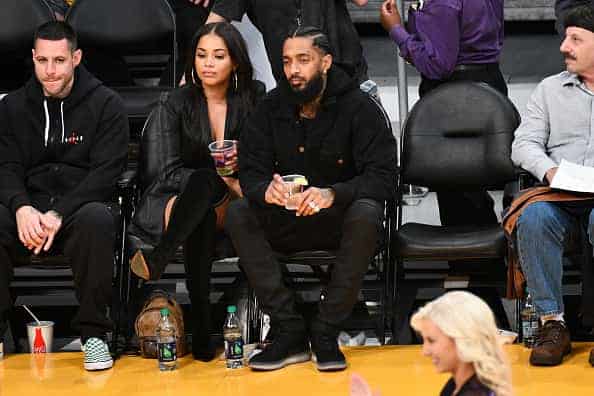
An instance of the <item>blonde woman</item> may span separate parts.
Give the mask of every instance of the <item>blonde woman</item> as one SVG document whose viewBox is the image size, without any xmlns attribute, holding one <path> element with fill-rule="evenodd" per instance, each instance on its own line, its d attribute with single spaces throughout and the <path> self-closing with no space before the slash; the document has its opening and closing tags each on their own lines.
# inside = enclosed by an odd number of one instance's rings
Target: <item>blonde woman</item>
<svg viewBox="0 0 594 396">
<path fill-rule="evenodd" d="M 512 394 L 510 368 L 505 358 L 502 348 L 503 341 L 498 333 L 493 313 L 485 302 L 471 293 L 462 291 L 456 291 L 447 293 L 419 309 L 411 318 L 411 326 L 423 336 L 423 354 L 431 358 L 438 372 L 449 372 L 452 376 L 441 391 L 440 396 L 507 396 Z M 353 375 L 351 387 L 351 396 L 368 396 L 375 395 L 361 377 Z"/>
</svg>

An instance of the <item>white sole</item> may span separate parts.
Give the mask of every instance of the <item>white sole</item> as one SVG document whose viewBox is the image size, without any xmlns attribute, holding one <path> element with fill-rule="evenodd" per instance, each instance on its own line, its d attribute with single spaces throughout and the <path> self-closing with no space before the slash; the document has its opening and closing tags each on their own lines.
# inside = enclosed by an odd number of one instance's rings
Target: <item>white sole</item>
<svg viewBox="0 0 594 396">
<path fill-rule="evenodd" d="M 316 366 L 319 371 L 339 371 L 343 370 L 347 368 L 347 363 L 333 362 L 321 364 L 317 361 L 317 357 L 313 352 L 312 354 L 312 361 L 317 364 L 316 365 Z"/>
<path fill-rule="evenodd" d="M 248 365 L 251 369 L 261 371 L 270 371 L 280 369 L 288 365 L 306 362 L 310 360 L 311 356 L 309 353 L 304 352 L 298 354 L 292 355 L 282 360 L 277 362 L 267 363 L 256 363 L 248 362 Z"/>
<path fill-rule="evenodd" d="M 84 368 L 88 371 L 106 370 L 107 369 L 112 368 L 113 364 L 113 360 L 109 360 L 109 361 L 102 362 L 88 363 L 84 362 Z"/>
</svg>

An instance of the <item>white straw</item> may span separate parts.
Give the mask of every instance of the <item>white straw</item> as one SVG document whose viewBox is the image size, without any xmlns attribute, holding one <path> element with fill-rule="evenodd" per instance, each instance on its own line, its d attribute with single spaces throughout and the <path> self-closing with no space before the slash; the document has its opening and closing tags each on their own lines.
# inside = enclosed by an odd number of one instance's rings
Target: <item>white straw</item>
<svg viewBox="0 0 594 396">
<path fill-rule="evenodd" d="M 40 320 L 36 317 L 33 313 L 26 305 L 22 305 L 22 306 L 33 318 L 37 323 L 38 326 L 42 325 L 41 324 Z"/>
</svg>

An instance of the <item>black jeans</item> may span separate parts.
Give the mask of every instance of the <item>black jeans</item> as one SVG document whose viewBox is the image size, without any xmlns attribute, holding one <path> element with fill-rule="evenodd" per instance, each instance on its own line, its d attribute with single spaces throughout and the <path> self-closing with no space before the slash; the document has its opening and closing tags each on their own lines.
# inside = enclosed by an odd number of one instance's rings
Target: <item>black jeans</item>
<svg viewBox="0 0 594 396">
<path fill-rule="evenodd" d="M 489 194 L 485 191 L 460 192 L 438 191 L 437 196 L 441 223 L 442 225 L 453 226 L 476 224 L 486 225 L 491 224 L 497 224 L 497 217 L 494 211 L 494 203 Z M 506 83 L 504 79 L 498 64 L 490 64 L 480 69 L 476 69 L 455 71 L 447 80 L 431 80 L 423 77 L 419 89 L 419 95 L 422 97 L 432 90 L 444 83 L 452 81 L 468 81 L 485 82 L 506 96 L 508 92 Z"/>
<path fill-rule="evenodd" d="M 254 289 L 264 311 L 271 315 L 272 320 L 280 322 L 302 320 L 295 310 L 295 301 L 294 292 L 288 288 L 283 280 L 282 270 L 274 252 L 288 253 L 302 250 L 329 249 L 336 250 L 337 258 L 331 270 L 329 283 L 326 287 L 325 299 L 319 303 L 319 320 L 338 327 L 350 314 L 357 299 L 363 278 L 376 251 L 381 234 L 383 215 L 383 206 L 376 201 L 365 199 L 354 201 L 347 209 L 334 207 L 322 210 L 317 215 L 305 217 L 296 217 L 295 212 L 276 207 L 263 207 L 250 204 L 245 198 L 232 203 L 228 210 L 225 229 L 230 236 L 250 284 Z"/>
<path fill-rule="evenodd" d="M 80 331 L 83 340 L 90 337 L 102 337 L 113 328 L 112 321 L 106 317 L 107 308 L 110 303 L 112 294 L 112 278 L 114 262 L 114 252 L 116 228 L 113 214 L 105 204 L 94 202 L 85 204 L 70 216 L 65 218 L 49 253 L 62 253 L 69 257 L 74 279 L 76 294 L 80 307 L 72 323 L 74 328 Z M 15 257 L 30 254 L 18 239 L 15 217 L 5 206 L 0 205 L 0 338 L 4 335 L 7 326 L 6 319 L 13 302 L 8 288 L 13 275 L 13 267 L 16 263 Z"/>
</svg>

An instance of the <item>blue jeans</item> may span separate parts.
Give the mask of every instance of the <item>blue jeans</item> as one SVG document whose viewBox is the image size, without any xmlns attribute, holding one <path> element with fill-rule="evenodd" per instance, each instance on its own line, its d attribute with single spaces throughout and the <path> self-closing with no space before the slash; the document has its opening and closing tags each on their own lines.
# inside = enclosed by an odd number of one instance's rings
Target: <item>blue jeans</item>
<svg viewBox="0 0 594 396">
<path fill-rule="evenodd" d="M 588 235 L 591 244 L 593 240 L 594 210 L 587 207 L 571 207 L 571 204 L 544 202 L 536 202 L 528 206 L 523 212 L 518 221 L 517 230 L 517 243 L 520 262 L 527 281 L 527 287 L 540 316 L 564 313 L 562 290 L 563 258 L 565 250 L 579 245 L 581 238 L 582 219 L 588 219 Z"/>
</svg>

